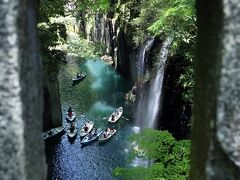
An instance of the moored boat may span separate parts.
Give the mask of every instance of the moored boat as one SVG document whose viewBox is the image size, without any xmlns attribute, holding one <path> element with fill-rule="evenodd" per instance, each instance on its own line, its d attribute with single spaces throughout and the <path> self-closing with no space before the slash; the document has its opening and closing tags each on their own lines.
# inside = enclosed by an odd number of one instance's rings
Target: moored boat
<svg viewBox="0 0 240 180">
<path fill-rule="evenodd" d="M 82 139 L 81 142 L 82 145 L 86 145 L 91 143 L 97 140 L 98 138 L 103 132 L 102 130 L 98 129 L 94 128 L 96 129 L 91 130 L 93 131 L 91 132 Z"/>
<path fill-rule="evenodd" d="M 82 138 L 91 132 L 93 128 L 94 123 L 92 121 L 88 121 L 88 123 L 87 121 L 81 129 L 80 133 L 80 137 Z"/>
<path fill-rule="evenodd" d="M 108 122 L 110 122 L 114 123 L 118 121 L 122 115 L 123 113 L 123 109 L 124 108 L 120 107 L 116 109 L 111 115 L 108 120 Z"/>
<path fill-rule="evenodd" d="M 42 133 L 42 136 L 44 140 L 45 140 L 51 137 L 56 136 L 56 135 L 61 133 L 61 131 L 62 133 L 65 128 L 66 127 L 62 125 L 62 126 L 55 128 L 53 128 L 49 130 Z"/>
<path fill-rule="evenodd" d="M 73 78 L 72 79 L 73 83 L 76 82 L 77 82 L 85 78 L 86 77 L 86 73 L 80 73 L 79 75 Z"/>
<path fill-rule="evenodd" d="M 72 138 L 76 136 L 77 134 L 78 129 L 77 128 L 74 122 L 72 122 L 68 127 L 66 131 L 69 138 Z"/>
<path fill-rule="evenodd" d="M 117 130 L 116 129 L 112 129 L 108 128 L 107 130 L 102 133 L 99 137 L 99 143 L 103 143 L 108 141 L 116 132 Z"/>
</svg>

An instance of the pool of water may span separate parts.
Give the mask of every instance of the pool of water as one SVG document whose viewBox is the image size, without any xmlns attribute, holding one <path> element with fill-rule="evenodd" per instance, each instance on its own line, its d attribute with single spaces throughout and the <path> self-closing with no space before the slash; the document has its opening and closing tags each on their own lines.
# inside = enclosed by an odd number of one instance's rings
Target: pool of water
<svg viewBox="0 0 240 180">
<path fill-rule="evenodd" d="M 102 180 L 115 179 L 120 179 L 112 176 L 112 170 L 118 166 L 125 167 L 129 166 L 128 157 L 130 143 L 128 141 L 129 136 L 135 131 L 132 120 L 133 108 L 124 102 L 124 95 L 131 88 L 131 84 L 120 76 L 112 67 L 99 60 L 88 60 L 81 62 L 73 57 L 67 65 L 61 65 L 59 77 L 61 100 L 63 115 L 63 123 L 68 124 L 65 120 L 65 113 L 68 107 L 72 106 L 77 114 L 77 119 L 76 121 L 77 127 L 82 127 L 87 120 L 90 120 L 94 122 L 96 127 L 103 129 L 109 126 L 117 129 L 117 132 L 110 141 L 100 146 L 97 142 L 87 146 L 81 147 L 79 133 L 75 140 L 70 140 L 65 132 L 60 136 L 50 139 L 46 141 L 46 149 L 48 168 L 48 179 L 68 179 L 85 180 L 98 179 Z M 123 116 L 130 119 L 129 121 L 121 119 L 115 124 L 109 124 L 105 117 L 109 116 L 116 108 L 122 106 L 124 109 Z M 86 72 L 86 78 L 77 84 L 73 85 L 71 79 L 80 71 Z"/>
</svg>

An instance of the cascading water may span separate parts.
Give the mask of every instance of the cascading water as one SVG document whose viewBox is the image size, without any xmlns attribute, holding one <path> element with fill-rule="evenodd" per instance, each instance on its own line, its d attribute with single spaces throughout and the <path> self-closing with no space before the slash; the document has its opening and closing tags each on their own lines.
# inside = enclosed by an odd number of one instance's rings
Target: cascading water
<svg viewBox="0 0 240 180">
<path fill-rule="evenodd" d="M 160 105 L 160 100 L 162 92 L 163 79 L 164 75 L 164 69 L 165 63 L 167 59 L 170 45 L 171 45 L 173 39 L 172 37 L 168 37 L 163 43 L 160 52 L 160 59 L 158 64 L 157 65 L 157 72 L 155 77 L 154 78 L 150 83 L 150 87 L 148 91 L 144 97 L 140 97 L 138 102 L 137 113 L 136 119 L 138 124 L 143 127 L 154 128 L 156 124 L 156 122 L 155 124 L 157 118 Z"/>
<path fill-rule="evenodd" d="M 137 67 L 138 65 L 138 78 L 142 78 L 143 74 L 144 76 L 144 72 L 145 66 L 144 68 L 145 62 L 145 57 L 147 50 L 149 50 L 151 47 L 154 41 L 154 38 L 151 39 L 147 41 L 146 42 L 140 49 L 139 53 L 138 62 Z"/>
<path fill-rule="evenodd" d="M 160 53 L 160 59 L 158 64 L 157 65 L 157 71 L 156 75 L 152 81 L 150 87 L 146 93 L 143 86 L 144 80 L 143 82 L 145 68 L 144 66 L 146 51 L 150 49 L 154 41 L 154 39 L 147 41 L 139 51 L 138 68 L 138 102 L 136 110 L 136 125 L 141 127 L 133 127 L 137 130 L 136 133 L 139 133 L 141 129 L 146 127 L 150 128 L 154 128 L 155 122 L 157 118 L 160 102 L 164 73 L 164 66 L 168 56 L 169 48 L 173 39 L 173 38 L 169 37 L 163 42 L 162 47 Z M 135 166 L 147 167 L 151 166 L 151 165 L 153 161 L 148 159 L 136 158 L 132 161 L 132 166 L 137 167 Z M 137 146 L 137 145 L 133 143 L 132 146 Z"/>
<path fill-rule="evenodd" d="M 144 101 L 143 86 L 145 66 L 145 59 L 146 53 L 151 47 L 154 41 L 154 38 L 152 38 L 144 43 L 142 47 L 140 49 L 138 55 L 138 63 L 137 61 L 138 73 L 137 85 L 138 93 L 138 102 L 136 110 L 136 113 L 137 125 L 141 127 L 143 123 L 141 118 L 142 116 L 142 109 L 144 105 L 143 103 Z"/>
</svg>

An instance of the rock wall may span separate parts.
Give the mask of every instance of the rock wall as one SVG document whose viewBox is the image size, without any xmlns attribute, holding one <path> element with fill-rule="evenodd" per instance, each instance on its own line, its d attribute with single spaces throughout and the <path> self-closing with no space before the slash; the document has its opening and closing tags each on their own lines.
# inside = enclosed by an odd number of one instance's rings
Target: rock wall
<svg viewBox="0 0 240 180">
<path fill-rule="evenodd" d="M 239 120 L 240 108 L 240 83 L 240 78 L 239 74 L 240 66 L 240 43 L 239 39 L 240 35 L 240 15 L 239 2 L 234 0 L 216 0 L 210 1 L 204 0 L 198 2 L 197 6 L 198 10 L 198 25 L 199 29 L 198 36 L 198 45 L 196 67 L 196 81 L 194 101 L 194 110 L 192 128 L 191 173 L 191 179 L 197 180 L 208 179 L 216 179 L 223 180 L 228 179 L 235 180 L 240 179 L 240 155 L 239 151 L 240 147 L 240 124 Z"/>
<path fill-rule="evenodd" d="M 10 1 L 0 1 L 0 40 L 0 70 L 0 129 L 0 149 L 0 176 L 2 180 L 19 179 L 32 179 L 41 180 L 46 178 L 46 168 L 44 152 L 44 145 L 41 137 L 42 125 L 42 74 L 36 35 L 36 18 L 37 1 L 32 1 L 28 0 L 25 1 L 15 0 Z"/>
<path fill-rule="evenodd" d="M 117 13 L 111 12 L 103 13 L 99 12 L 94 15 L 94 18 L 90 17 L 88 14 L 82 15 L 84 13 L 81 13 L 80 27 L 81 33 L 85 34 L 85 35 L 89 40 L 93 41 L 102 45 L 102 51 L 103 55 L 110 56 L 112 60 L 112 64 L 116 70 L 126 77 L 130 77 L 131 73 L 130 68 L 130 57 L 131 47 L 128 42 L 128 31 L 126 22 L 128 21 L 126 17 L 124 25 L 120 25 L 120 21 L 123 21 L 121 17 Z M 85 24 L 85 29 L 82 29 L 83 25 L 81 24 Z"/>
<path fill-rule="evenodd" d="M 179 83 L 179 79 L 181 74 L 183 74 L 185 70 L 189 63 L 181 57 L 174 56 L 174 57 L 169 58 L 166 64 L 164 80 L 162 93 L 160 114 L 159 119 L 158 125 L 158 129 L 167 130 L 172 133 L 175 138 L 180 139 L 184 138 L 189 137 L 190 131 L 190 127 L 191 109 L 191 105 L 183 101 L 182 95 L 183 89 Z"/>
<path fill-rule="evenodd" d="M 43 87 L 44 101 L 43 122 L 43 131 L 50 129 L 54 127 L 57 127 L 62 125 L 62 116 L 61 105 L 59 88 L 58 75 L 59 73 L 58 62 L 51 62 L 51 60 L 45 59 L 43 59 Z"/>
</svg>

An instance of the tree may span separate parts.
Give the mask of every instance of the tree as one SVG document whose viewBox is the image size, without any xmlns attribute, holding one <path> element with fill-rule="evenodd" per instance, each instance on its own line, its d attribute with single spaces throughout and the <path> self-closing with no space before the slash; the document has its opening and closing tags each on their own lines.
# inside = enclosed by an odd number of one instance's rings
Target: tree
<svg viewBox="0 0 240 180">
<path fill-rule="evenodd" d="M 122 176 L 128 179 L 138 179 L 142 180 L 153 179 L 166 179 L 173 180 L 178 179 L 183 180 L 187 179 L 190 167 L 190 141 L 186 140 L 176 141 L 170 133 L 166 131 L 161 131 L 150 129 L 145 129 L 139 134 L 137 134 L 132 137 L 132 141 L 136 141 L 139 146 L 139 150 L 135 151 L 135 155 L 138 155 L 140 150 L 145 152 L 145 158 L 150 159 L 154 162 L 151 167 L 146 168 L 142 167 L 130 168 L 117 168 L 113 171 L 115 176 Z"/>
</svg>

